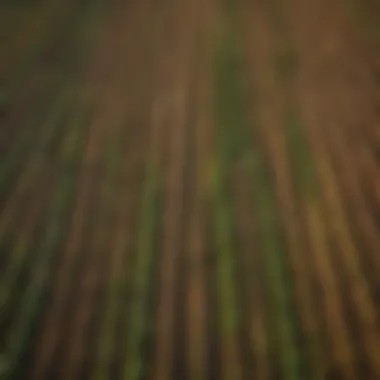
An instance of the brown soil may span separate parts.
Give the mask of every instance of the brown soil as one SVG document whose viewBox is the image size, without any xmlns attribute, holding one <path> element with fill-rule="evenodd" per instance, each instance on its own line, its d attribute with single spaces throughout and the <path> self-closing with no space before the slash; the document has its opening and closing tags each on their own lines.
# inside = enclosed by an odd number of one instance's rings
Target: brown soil
<svg viewBox="0 0 380 380">
<path fill-rule="evenodd" d="M 70 143 L 71 130 L 75 127 L 75 112 L 89 105 L 92 111 L 80 162 L 72 163 L 77 169 L 75 193 L 64 242 L 54 255 L 51 277 L 33 339 L 24 343 L 28 361 L 22 376 L 35 380 L 123 379 L 126 367 L 135 365 L 128 351 L 134 307 L 144 301 L 142 324 L 139 350 L 142 367 L 139 379 L 165 380 L 248 379 L 268 380 L 288 378 L 287 370 L 295 364 L 295 379 L 380 379 L 380 258 L 379 107 L 379 50 L 371 31 L 344 0 L 236 1 L 233 5 L 209 0 L 121 1 L 101 2 L 99 20 L 86 30 L 86 37 L 76 44 L 63 29 L 36 61 L 20 90 L 0 107 L 0 146 L 1 166 L 9 161 L 13 148 L 32 127 L 34 131 L 2 191 L 0 212 L 1 274 L 6 273 L 17 249 L 17 238 L 29 248 L 26 263 L 33 261 L 33 248 L 44 233 L 44 219 L 54 187 L 50 177 L 70 175 L 75 168 L 60 161 L 60 151 Z M 246 93 L 248 127 L 241 159 L 221 168 L 228 196 L 234 268 L 233 292 L 239 320 L 233 331 L 224 332 L 218 265 L 221 255 L 215 243 L 215 203 L 213 163 L 219 150 L 214 102 L 215 53 L 220 36 L 229 31 L 238 35 L 237 46 L 243 55 L 240 69 L 251 94 Z M 260 155 L 273 193 L 274 212 L 281 246 L 281 267 L 287 315 L 274 315 L 275 291 L 264 269 L 266 260 L 259 223 L 260 205 L 255 202 L 259 187 L 244 159 Z M 150 258 L 153 267 L 150 273 L 137 273 L 142 195 L 150 168 L 158 177 L 157 202 L 161 208 Z M 8 83 L 6 76 L 29 52 L 28 41 L 38 42 L 38 30 L 28 24 L 10 33 L 6 51 L 14 39 L 17 43 L 8 63 L 0 64 L 0 82 Z M 68 90 L 70 99 L 51 142 L 39 152 L 37 142 L 48 132 L 37 118 L 40 112 L 48 116 L 56 104 L 56 96 Z M 63 14 L 46 7 L 46 17 L 57 22 L 74 9 L 73 2 L 55 1 Z M 15 282 L 21 295 L 28 285 L 33 265 L 29 265 Z M 8 327 L 18 310 L 19 295 L 4 310 Z M 293 133 L 297 133 L 305 156 L 288 143 Z M 372 0 L 359 4 L 375 16 L 380 9 Z M 292 110 L 300 120 L 298 130 L 285 119 Z M 294 363 L 285 363 L 287 345 L 294 345 Z M 66 66 L 62 56 L 71 47 L 76 60 Z M 140 283 L 148 283 L 147 298 L 137 299 Z M 277 321 L 288 317 L 291 332 L 282 332 Z M 31 27 L 33 35 L 21 37 Z"/>
</svg>

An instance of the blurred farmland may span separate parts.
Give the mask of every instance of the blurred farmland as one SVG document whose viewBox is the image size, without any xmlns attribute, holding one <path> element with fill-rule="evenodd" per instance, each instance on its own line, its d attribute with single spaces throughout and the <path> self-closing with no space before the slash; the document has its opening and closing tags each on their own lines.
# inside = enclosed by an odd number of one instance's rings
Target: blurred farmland
<svg viewBox="0 0 380 380">
<path fill-rule="evenodd" d="M 379 380 L 380 375 L 380 2 L 367 0 L 0 0 L 0 379 L 45 380 Z"/>
</svg>

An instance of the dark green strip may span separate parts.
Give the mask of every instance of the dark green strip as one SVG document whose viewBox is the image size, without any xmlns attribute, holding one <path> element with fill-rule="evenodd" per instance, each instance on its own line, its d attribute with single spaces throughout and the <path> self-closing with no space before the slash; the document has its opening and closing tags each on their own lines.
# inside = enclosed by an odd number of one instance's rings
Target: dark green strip
<svg viewBox="0 0 380 380">
<path fill-rule="evenodd" d="M 258 153 L 252 153 L 246 156 L 246 164 L 252 175 L 254 194 L 255 210 L 257 217 L 262 253 L 267 276 L 272 297 L 270 301 L 272 314 L 270 317 L 275 326 L 282 361 L 283 375 L 285 380 L 301 380 L 302 377 L 300 373 L 301 364 L 301 360 L 296 338 L 296 330 L 297 322 L 295 312 L 295 307 L 293 297 L 293 288 L 290 274 L 286 262 L 286 258 L 287 254 L 284 248 L 280 228 L 276 207 L 276 201 L 274 191 L 274 185 L 269 179 L 267 166 Z"/>
<path fill-rule="evenodd" d="M 0 194 L 4 193 L 11 183 L 13 178 L 19 171 L 25 163 L 26 158 L 38 142 L 42 134 L 42 139 L 44 139 L 43 135 L 49 131 L 44 128 L 38 129 L 41 124 L 47 128 L 50 126 L 46 119 L 51 114 L 45 110 L 50 110 L 53 105 L 52 115 L 54 115 L 54 105 L 56 102 L 57 98 L 50 90 L 41 101 L 38 106 L 37 114 L 30 124 L 25 127 L 23 132 L 20 134 L 20 138 L 13 144 L 9 151 L 2 159 L 0 166 Z"/>
<path fill-rule="evenodd" d="M 4 90 L 0 93 L 0 105 L 11 102 L 29 77 L 30 74 L 40 61 L 44 59 L 44 53 L 51 47 L 53 43 L 62 43 L 59 39 L 61 33 L 66 33 L 60 52 L 62 58 L 57 65 L 67 73 L 66 68 L 68 62 L 72 62 L 78 59 L 78 54 L 72 49 L 76 49 L 83 33 L 88 25 L 88 19 L 91 14 L 88 2 L 82 2 L 78 4 L 74 4 L 73 9 L 68 17 L 59 25 L 54 33 L 45 37 L 38 45 L 29 57 L 17 66 L 14 74 L 10 75 L 11 81 Z"/>
<path fill-rule="evenodd" d="M 286 261 L 286 253 L 284 248 L 277 214 L 274 187 L 269 175 L 269 167 L 261 157 L 258 150 L 252 151 L 250 135 L 250 126 L 247 99 L 248 95 L 244 85 L 244 79 L 241 66 L 242 58 L 238 48 L 237 29 L 228 29 L 238 25 L 237 18 L 230 22 L 226 16 L 227 21 L 215 61 L 215 85 L 216 117 L 218 144 L 220 152 L 220 167 L 227 171 L 232 169 L 232 164 L 238 159 L 244 161 L 252 175 L 257 218 L 264 263 L 272 297 L 269 301 L 272 313 L 270 317 L 273 321 L 279 346 L 285 380 L 301 380 L 301 360 L 296 337 L 297 318 L 296 319 L 291 276 Z M 229 286 L 223 285 L 222 290 L 225 304 L 221 309 L 234 308 L 233 283 L 232 273 L 234 264 L 232 254 L 232 249 L 226 248 L 232 244 L 228 232 L 230 221 L 226 208 L 223 204 L 222 195 L 218 195 L 219 215 L 218 228 L 221 234 L 220 253 L 221 263 L 220 276 L 229 277 Z M 229 312 L 226 322 L 227 327 L 238 318 L 233 312 Z M 216 182 L 222 183 L 220 177 L 229 178 L 217 171 L 216 176 Z M 259 135 L 257 129 L 254 134 Z"/>
<path fill-rule="evenodd" d="M 358 21 L 365 32 L 376 46 L 376 47 L 380 47 L 380 24 L 379 20 L 380 14 L 380 5 L 378 1 L 370 1 L 352 0 L 348 0 L 347 4 L 354 16 Z M 370 9 L 371 2 L 375 9 Z"/>
<path fill-rule="evenodd" d="M 14 287 L 18 278 L 18 276 L 29 257 L 30 246 L 25 244 L 21 251 L 18 250 L 16 255 L 11 255 L 10 260 L 0 280 L 0 321 L 2 320 L 2 316 L 8 305 L 14 295 Z M 67 92 L 64 92 L 53 109 L 44 129 L 45 132 L 39 142 L 36 154 L 43 152 L 53 138 L 60 123 L 60 119 L 63 113 L 67 110 L 68 102 L 70 99 Z M 32 157 L 31 160 L 37 160 L 40 170 L 42 170 L 44 163 L 42 157 Z M 15 249 L 17 250 L 18 245 L 16 244 Z M 32 161 L 30 164 L 35 165 Z"/>
<path fill-rule="evenodd" d="M 149 163 L 142 196 L 141 210 L 136 261 L 134 269 L 134 277 L 132 287 L 131 314 L 128 320 L 128 337 L 124 369 L 123 378 L 127 380 L 138 380 L 147 369 L 143 357 L 143 343 L 149 337 L 151 316 L 149 316 L 149 302 L 151 286 L 150 285 L 153 272 L 154 260 L 157 254 L 155 244 L 155 238 L 157 231 L 159 220 L 159 186 L 158 173 L 154 163 Z"/>
<path fill-rule="evenodd" d="M 71 125 L 71 144 L 63 154 L 62 159 L 63 166 L 75 166 L 75 170 L 69 172 L 65 171 L 57 173 L 58 178 L 47 218 L 45 222 L 46 228 L 38 249 L 39 255 L 30 283 L 25 294 L 22 299 L 20 309 L 13 324 L 14 328 L 9 332 L 6 351 L 0 356 L 7 365 L 3 365 L 3 371 L 0 375 L 0 379 L 13 379 L 22 366 L 19 362 L 27 348 L 39 315 L 46 300 L 47 285 L 51 275 L 51 270 L 57 257 L 57 253 L 66 233 L 70 212 L 74 199 L 76 184 L 76 179 L 79 167 L 78 162 L 81 157 L 87 122 L 88 114 L 82 114 Z"/>
<path fill-rule="evenodd" d="M 125 301 L 122 298 L 126 275 L 122 276 L 118 279 L 109 277 L 106 291 L 105 310 L 104 316 L 102 320 L 98 339 L 97 358 L 94 368 L 93 375 L 94 379 L 99 380 L 107 380 L 109 376 L 109 372 L 115 343 L 115 327 L 118 314 L 121 310 Z M 124 125 L 122 125 L 120 129 L 119 133 L 115 133 L 110 142 L 107 156 L 106 169 L 108 174 L 105 182 L 111 184 L 104 189 L 104 198 L 110 203 L 104 211 L 109 214 L 109 208 L 113 211 L 118 207 L 126 207 L 119 204 L 120 196 L 113 197 L 114 192 L 110 185 L 119 182 L 114 181 L 122 175 L 123 165 L 125 161 L 125 145 L 122 147 L 120 143 L 120 137 L 123 133 Z M 113 254 L 120 254 L 119 252 L 115 253 L 114 252 L 109 255 L 110 265 L 109 273 L 111 273 L 114 258 Z M 127 242 L 124 240 L 123 255 L 127 252 Z M 124 196 L 121 197 L 123 203 L 128 195 L 123 192 Z M 120 248 L 112 245 L 111 251 Z M 120 273 L 124 272 L 123 268 L 120 268 Z"/>
<path fill-rule="evenodd" d="M 306 135 L 306 128 L 301 119 L 296 109 L 290 107 L 286 110 L 284 124 L 284 128 L 287 144 L 287 150 L 289 154 L 297 188 L 302 192 L 307 192 L 308 194 L 315 195 L 318 190 L 318 183 L 315 168 L 314 158 L 311 152 L 309 142 Z"/>
<path fill-rule="evenodd" d="M 230 197 L 228 189 L 231 167 L 241 156 L 245 147 L 244 133 L 246 126 L 244 111 L 245 107 L 241 76 L 240 76 L 238 52 L 234 37 L 226 27 L 218 44 L 214 59 L 214 67 L 215 113 L 217 144 L 217 156 L 215 160 L 213 186 L 215 205 L 215 236 L 218 254 L 217 259 L 217 268 L 219 287 L 218 297 L 220 301 L 222 335 L 236 334 L 240 321 L 236 293 L 235 261 L 233 228 L 230 206 Z"/>
</svg>

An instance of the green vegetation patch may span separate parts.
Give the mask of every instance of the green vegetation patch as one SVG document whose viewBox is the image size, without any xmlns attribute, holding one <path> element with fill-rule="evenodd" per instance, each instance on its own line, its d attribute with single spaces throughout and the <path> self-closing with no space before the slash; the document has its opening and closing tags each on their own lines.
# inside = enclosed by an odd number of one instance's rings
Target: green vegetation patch
<svg viewBox="0 0 380 380">
<path fill-rule="evenodd" d="M 282 361 L 282 366 L 284 373 L 284 379 L 289 380 L 301 379 L 301 369 L 302 361 L 297 343 L 296 334 L 298 321 L 296 316 L 293 295 L 293 287 L 291 274 L 286 262 L 287 253 L 284 247 L 283 240 L 281 233 L 280 224 L 277 213 L 274 185 L 270 179 L 266 165 L 261 156 L 257 152 L 246 155 L 245 164 L 252 175 L 253 194 L 256 207 L 255 210 L 260 236 L 260 245 L 262 252 L 264 265 L 270 289 L 271 298 L 269 301 L 272 313 L 271 318 L 276 330 L 276 339 L 281 349 L 280 353 Z"/>
<path fill-rule="evenodd" d="M 161 205 L 159 194 L 159 184 L 158 171 L 155 163 L 149 163 L 145 182 L 143 186 L 140 221 L 138 234 L 136 260 L 133 272 L 131 308 L 131 312 L 128 322 L 128 336 L 126 357 L 124 368 L 124 378 L 130 380 L 139 380 L 147 370 L 146 364 L 144 358 L 144 343 L 148 339 L 151 332 L 152 317 L 149 313 L 149 302 L 152 289 L 151 283 L 154 266 L 154 262 L 157 258 L 157 255 L 155 243 L 159 224 Z"/>
<path fill-rule="evenodd" d="M 0 165 L 0 193 L 4 192 L 10 184 L 23 165 L 27 156 L 32 150 L 34 146 L 38 144 L 39 140 L 45 140 L 44 133 L 48 133 L 50 125 L 48 118 L 56 118 L 60 112 L 61 102 L 56 102 L 57 98 L 50 92 L 48 92 L 38 105 L 38 109 L 36 114 L 24 129 L 17 140 L 5 154 Z M 54 110 L 50 113 L 45 111 L 51 109 L 52 106 Z M 55 102 L 56 107 L 53 106 Z"/>
<path fill-rule="evenodd" d="M 247 106 L 245 92 L 246 88 L 240 65 L 241 60 L 241 56 L 234 37 L 224 33 L 218 46 L 214 58 L 214 80 L 215 102 L 215 116 L 217 128 L 217 136 L 220 152 L 221 150 L 221 166 L 228 165 L 241 158 L 244 152 L 248 147 L 248 143 L 245 138 L 248 128 L 245 113 Z"/>
<path fill-rule="evenodd" d="M 317 188 L 317 183 L 313 156 L 310 150 L 310 145 L 306 133 L 306 128 L 301 117 L 300 112 L 297 108 L 295 100 L 293 98 L 293 88 L 295 78 L 299 64 L 299 59 L 296 49 L 288 42 L 284 42 L 284 44 L 277 52 L 275 56 L 274 68 L 279 81 L 284 87 L 285 96 L 287 96 L 283 119 L 283 124 L 285 133 L 287 148 L 287 153 L 289 154 L 293 172 L 297 186 L 301 191 L 314 192 Z"/>
<path fill-rule="evenodd" d="M 38 247 L 36 261 L 34 272 L 25 294 L 22 298 L 19 311 L 13 323 L 13 327 L 8 333 L 6 349 L 1 355 L 3 359 L 3 371 L 0 375 L 0 379 L 12 379 L 17 377 L 17 373 L 22 367 L 22 358 L 35 331 L 35 327 L 46 300 L 46 293 L 52 266 L 55 260 L 57 251 L 64 237 L 72 203 L 74 199 L 76 178 L 76 171 L 68 173 L 57 172 L 57 181 L 53 195 L 51 205 L 46 218 L 45 224 L 46 228 Z M 81 157 L 87 121 L 88 112 L 82 112 L 72 124 L 70 130 L 71 136 L 69 146 L 65 146 L 61 159 L 66 163 L 71 162 L 79 168 L 77 164 Z"/>
<path fill-rule="evenodd" d="M 109 276 L 107 287 L 105 311 L 98 339 L 97 359 L 94 370 L 94 379 L 99 380 L 107 380 L 109 377 L 109 371 L 115 347 L 115 327 L 118 315 L 122 308 L 125 301 L 123 298 L 125 288 L 129 274 L 127 268 L 120 268 L 120 277 L 114 278 Z M 117 178 L 122 175 L 125 152 L 125 144 L 121 145 L 120 133 L 114 133 L 110 141 L 106 156 L 106 162 L 107 178 L 103 181 L 106 182 L 104 192 L 105 202 L 107 206 L 103 210 L 105 214 L 109 214 L 109 208 L 113 211 L 117 208 L 126 206 L 118 204 L 119 196 L 114 197 L 113 189 L 112 185 L 118 184 Z M 113 255 L 125 255 L 128 244 L 127 240 L 128 238 L 127 233 L 122 237 L 123 241 L 122 247 L 116 247 L 111 244 L 110 265 L 110 275 L 112 272 L 112 268 L 114 259 Z M 123 123 L 119 129 L 124 130 Z M 123 193 L 123 198 L 128 195 Z M 116 249 L 120 249 L 122 251 L 115 251 Z M 116 240 L 120 238 L 116 236 Z"/>
<path fill-rule="evenodd" d="M 215 236 L 218 255 L 217 260 L 217 270 L 219 285 L 219 296 L 221 312 L 221 322 L 222 334 L 228 335 L 236 331 L 239 325 L 240 319 L 236 294 L 236 285 L 237 279 L 235 275 L 236 271 L 236 261 L 235 263 L 236 254 L 234 249 L 233 228 L 233 224 L 232 215 L 229 204 L 229 198 L 225 190 L 221 165 L 215 164 L 214 169 L 215 221 Z"/>
<path fill-rule="evenodd" d="M 277 213 L 274 184 L 271 179 L 269 169 L 258 150 L 252 150 L 251 127 L 247 101 L 248 95 L 246 90 L 242 67 L 242 57 L 235 33 L 225 28 L 216 51 L 214 62 L 215 116 L 218 154 L 214 170 L 215 216 L 215 224 L 218 253 L 218 271 L 222 329 L 228 333 L 234 330 L 239 322 L 239 312 L 237 308 L 235 291 L 238 278 L 234 275 L 237 256 L 234 252 L 233 237 L 233 221 L 229 209 L 228 179 L 234 163 L 238 160 L 244 164 L 252 175 L 252 182 L 256 216 L 260 235 L 263 259 L 270 292 L 271 317 L 275 330 L 274 337 L 280 349 L 284 379 L 289 380 L 301 380 L 302 359 L 297 344 L 297 319 L 293 296 L 293 286 L 291 273 L 286 260 L 287 254 L 283 242 L 282 233 Z M 279 60 L 283 76 L 290 75 L 296 63 L 293 56 L 287 52 Z"/>
<path fill-rule="evenodd" d="M 249 147 L 246 137 L 248 129 L 246 114 L 246 90 L 241 68 L 242 57 L 237 38 L 231 25 L 232 21 L 223 26 L 214 57 L 214 115 L 216 127 L 217 150 L 213 170 L 214 216 L 215 240 L 217 251 L 217 272 L 219 288 L 218 296 L 221 310 L 221 326 L 222 334 L 230 335 L 236 333 L 240 322 L 240 318 L 236 293 L 237 289 L 236 266 L 236 249 L 233 218 L 231 210 L 231 197 L 229 193 L 229 183 L 231 171 L 236 163 L 243 157 L 244 153 Z"/>
<path fill-rule="evenodd" d="M 289 83 L 293 79 L 295 74 L 298 67 L 298 56 L 296 51 L 288 46 L 284 46 L 276 52 L 275 61 L 275 65 L 277 76 L 279 81 L 285 84 Z"/>
<path fill-rule="evenodd" d="M 373 1 L 348 0 L 348 5 L 356 18 L 365 31 L 376 45 L 378 48 L 380 45 L 380 25 L 379 21 L 380 13 L 380 7 L 378 2 Z M 372 11 L 369 4 L 371 4 L 374 8 Z"/>
<path fill-rule="evenodd" d="M 306 128 L 297 110 L 293 107 L 289 107 L 286 111 L 284 118 L 285 118 L 284 122 L 287 144 L 288 149 L 297 187 L 300 189 L 309 193 L 315 193 L 318 189 L 318 183 L 315 168 L 315 164 L 313 155 L 310 149 L 310 145 L 306 135 Z"/>
</svg>

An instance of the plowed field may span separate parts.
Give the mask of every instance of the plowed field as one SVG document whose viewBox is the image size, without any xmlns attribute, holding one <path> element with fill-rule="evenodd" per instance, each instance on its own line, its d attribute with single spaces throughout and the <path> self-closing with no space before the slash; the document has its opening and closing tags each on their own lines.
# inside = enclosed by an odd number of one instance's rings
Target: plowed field
<svg viewBox="0 0 380 380">
<path fill-rule="evenodd" d="M 380 5 L 373 0 L 64 0 L 14 1 L 0 0 L 0 379 L 45 380 L 323 380 L 380 380 Z"/>
</svg>

